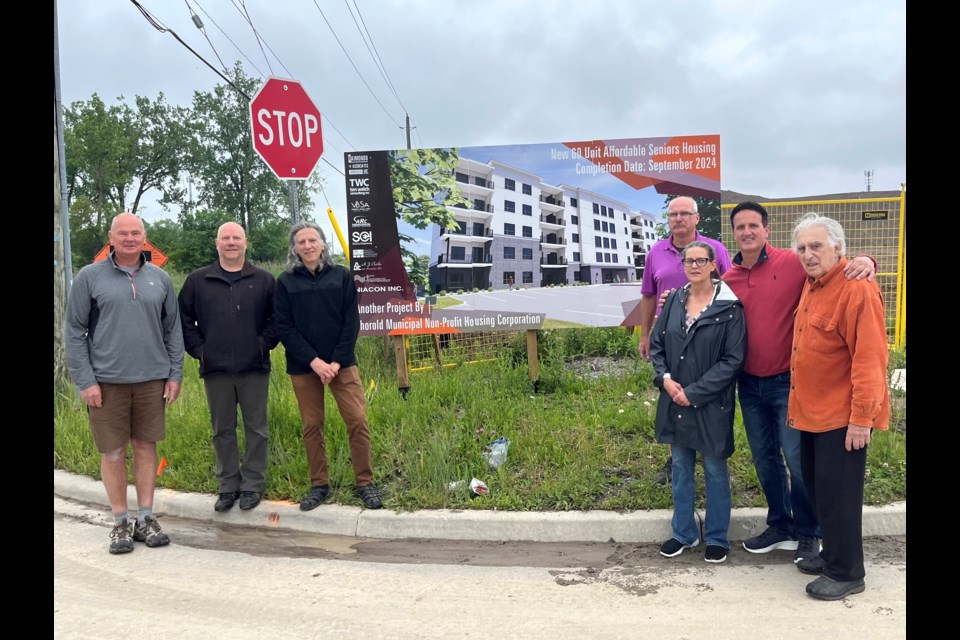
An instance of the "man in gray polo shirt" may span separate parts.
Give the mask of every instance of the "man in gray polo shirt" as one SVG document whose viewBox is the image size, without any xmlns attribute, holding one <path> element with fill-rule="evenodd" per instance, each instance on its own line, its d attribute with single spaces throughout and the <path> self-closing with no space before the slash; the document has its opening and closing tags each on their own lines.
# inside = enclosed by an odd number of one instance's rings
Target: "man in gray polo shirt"
<svg viewBox="0 0 960 640">
<path fill-rule="evenodd" d="M 130 212 L 115 216 L 108 236 L 112 249 L 107 259 L 83 267 L 74 279 L 69 296 L 66 315 L 67 360 L 70 375 L 88 409 L 91 430 L 101 458 L 101 475 L 115 520 L 109 550 L 112 554 L 131 552 L 135 542 L 144 542 L 149 548 L 169 544 L 153 512 L 157 457 L 156 442 L 165 438 L 165 410 L 179 395 L 182 379 L 184 351 L 177 300 L 171 279 L 163 270 L 146 261 L 142 251 L 147 237 L 142 221 Z M 136 520 L 131 525 L 127 511 L 127 478 L 126 455 L 128 443 L 132 444 L 138 511 Z"/>
</svg>

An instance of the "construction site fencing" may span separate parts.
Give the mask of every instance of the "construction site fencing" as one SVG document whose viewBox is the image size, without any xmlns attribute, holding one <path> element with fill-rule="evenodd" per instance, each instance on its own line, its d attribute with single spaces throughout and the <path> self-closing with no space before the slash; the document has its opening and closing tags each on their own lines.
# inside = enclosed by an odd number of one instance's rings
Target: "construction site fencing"
<svg viewBox="0 0 960 640">
<path fill-rule="evenodd" d="M 847 199 L 760 202 L 769 213 L 769 241 L 773 246 L 786 248 L 792 246 L 792 232 L 799 218 L 812 212 L 837 220 L 844 229 L 847 247 L 846 254 L 848 258 L 863 254 L 871 255 L 877 262 L 877 280 L 884 298 L 888 337 L 891 346 L 904 347 L 906 338 L 906 248 L 905 225 L 906 189 L 904 184 L 899 197 L 867 197 Z M 722 240 L 732 256 L 738 251 L 729 222 L 729 214 L 735 203 L 720 205 L 723 212 Z"/>
</svg>

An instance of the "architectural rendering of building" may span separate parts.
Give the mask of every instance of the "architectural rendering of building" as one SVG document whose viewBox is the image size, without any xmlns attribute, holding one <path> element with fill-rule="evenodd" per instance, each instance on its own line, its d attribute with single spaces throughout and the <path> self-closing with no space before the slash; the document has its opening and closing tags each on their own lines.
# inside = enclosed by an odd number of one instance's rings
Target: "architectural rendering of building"
<svg viewBox="0 0 960 640">
<path fill-rule="evenodd" d="M 639 211 L 633 212 L 622 202 L 575 186 L 547 184 L 540 176 L 493 160 L 487 163 L 461 158 L 454 170 L 456 183 L 461 194 L 470 204 L 449 208 L 459 226 L 454 229 L 433 228 L 429 266 L 430 289 L 434 292 L 495 288 L 548 286 L 552 284 L 638 282 L 642 276 L 643 257 L 654 241 L 655 214 Z"/>
</svg>

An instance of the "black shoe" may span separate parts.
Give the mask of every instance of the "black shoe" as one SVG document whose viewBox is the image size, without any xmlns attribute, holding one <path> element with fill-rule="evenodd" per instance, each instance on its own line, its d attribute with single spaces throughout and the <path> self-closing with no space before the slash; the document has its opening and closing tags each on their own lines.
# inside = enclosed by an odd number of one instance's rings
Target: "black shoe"
<svg viewBox="0 0 960 640">
<path fill-rule="evenodd" d="M 252 509 L 260 504 L 261 498 L 259 493 L 251 491 L 244 491 L 240 493 L 239 506 L 241 510 L 247 510 Z"/>
<path fill-rule="evenodd" d="M 728 549 L 718 545 L 707 545 L 705 551 L 705 561 L 709 563 L 721 563 L 727 560 Z"/>
<path fill-rule="evenodd" d="M 235 502 L 240 494 L 241 493 L 237 491 L 235 492 L 220 493 L 214 507 L 215 511 L 220 512 L 224 512 L 229 510 L 233 507 Z"/>
<path fill-rule="evenodd" d="M 798 563 L 802 560 L 811 560 L 819 557 L 821 546 L 819 539 L 812 537 L 799 536 L 798 543 L 795 553 L 794 562 Z"/>
<path fill-rule="evenodd" d="M 112 554 L 121 554 L 131 552 L 135 549 L 132 538 L 132 528 L 128 521 L 124 518 L 120 523 L 115 525 L 110 534 L 111 541 L 109 551 Z"/>
<path fill-rule="evenodd" d="M 656 475 L 655 481 L 660 485 L 664 486 L 672 482 L 672 456 L 669 456 L 662 470 Z"/>
<path fill-rule="evenodd" d="M 371 484 L 358 487 L 355 488 L 355 492 L 362 500 L 367 508 L 372 509 L 380 509 L 382 506 L 382 501 L 380 496 L 375 487 Z"/>
<path fill-rule="evenodd" d="M 308 493 L 300 502 L 300 511 L 308 511 L 314 509 L 324 502 L 329 495 L 329 485 L 318 485 L 312 487 Z"/>
<path fill-rule="evenodd" d="M 692 544 L 684 544 L 675 538 L 671 538 L 662 544 L 660 550 L 660 554 L 665 557 L 671 558 L 680 555 L 684 550 L 696 547 L 699 543 L 699 539 L 695 540 Z"/>
<path fill-rule="evenodd" d="M 806 586 L 806 592 L 813 597 L 822 600 L 840 600 L 850 595 L 860 593 L 865 590 L 865 584 L 863 579 L 851 581 L 836 581 L 825 576 L 821 576 Z"/>
<path fill-rule="evenodd" d="M 768 527 L 764 532 L 743 542 L 744 549 L 752 553 L 760 554 L 779 549 L 788 550 L 797 550 L 798 546 L 798 542 L 796 539 L 781 533 L 772 527 Z"/>
<path fill-rule="evenodd" d="M 814 575 L 820 575 L 823 573 L 826 562 L 819 556 L 812 558 L 801 559 L 795 563 L 799 571 L 805 574 Z"/>
</svg>

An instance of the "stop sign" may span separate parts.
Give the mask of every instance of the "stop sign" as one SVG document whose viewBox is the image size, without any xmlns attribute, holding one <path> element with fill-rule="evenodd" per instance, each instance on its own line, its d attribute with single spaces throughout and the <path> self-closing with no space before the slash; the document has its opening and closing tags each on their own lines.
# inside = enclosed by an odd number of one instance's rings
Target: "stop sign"
<svg viewBox="0 0 960 640">
<path fill-rule="evenodd" d="M 270 76 L 250 102 L 253 147 L 279 179 L 305 179 L 309 177 L 318 162 L 323 150 L 320 112 L 298 81 Z"/>
</svg>

